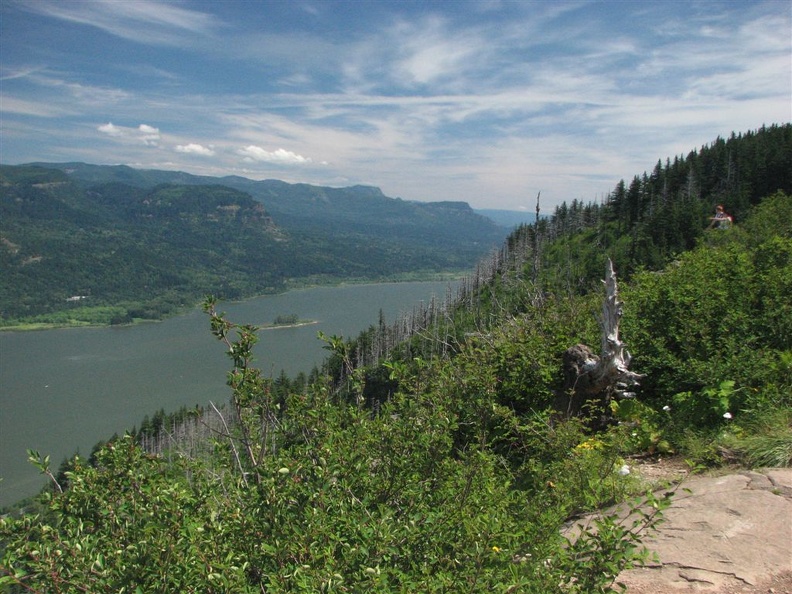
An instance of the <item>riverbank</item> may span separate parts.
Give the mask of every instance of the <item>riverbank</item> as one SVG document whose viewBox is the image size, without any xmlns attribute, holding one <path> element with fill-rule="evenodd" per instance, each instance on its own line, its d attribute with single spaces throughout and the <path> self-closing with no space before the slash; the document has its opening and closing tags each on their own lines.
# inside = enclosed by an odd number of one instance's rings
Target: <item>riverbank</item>
<svg viewBox="0 0 792 594">
<path fill-rule="evenodd" d="M 161 322 L 190 312 L 201 307 L 201 301 L 197 301 L 193 305 L 177 307 L 160 317 L 144 318 L 134 317 L 128 320 L 125 316 L 128 310 L 132 310 L 142 304 L 127 304 L 123 306 L 83 306 L 79 308 L 35 316 L 29 321 L 22 320 L 12 322 L 6 325 L 0 319 L 0 332 L 23 332 L 61 329 L 84 328 L 126 327 L 141 324 Z M 228 300 L 223 303 L 234 304 L 244 303 L 258 298 L 284 294 L 291 291 L 351 286 L 435 282 L 453 283 L 465 277 L 469 272 L 455 271 L 444 272 L 420 272 L 408 273 L 377 279 L 354 278 L 340 279 L 324 279 L 315 277 L 289 280 L 282 291 L 246 296 L 240 299 Z M 286 325 L 264 324 L 260 329 L 271 329 L 271 327 L 290 327 Z M 63 318 L 58 321 L 38 321 L 49 318 Z"/>
<path fill-rule="evenodd" d="M 143 324 L 160 323 L 166 319 L 159 320 L 140 319 L 124 324 L 107 324 L 83 322 L 76 321 L 70 324 L 38 323 L 23 324 L 0 327 L 0 332 L 26 332 L 78 328 L 130 327 Z M 259 330 L 271 330 L 285 328 L 297 328 L 310 325 L 318 324 L 318 320 L 302 320 L 296 323 L 286 324 L 266 324 L 259 326 Z M 185 310 L 182 314 L 192 310 Z"/>
<path fill-rule="evenodd" d="M 167 318 L 159 319 L 144 319 L 140 318 L 124 324 L 116 324 L 93 322 L 88 322 L 77 320 L 65 323 L 57 323 L 37 322 L 14 324 L 15 325 L 0 326 L 0 332 L 30 332 L 62 329 L 89 328 L 126 327 L 143 324 L 158 323 L 163 321 Z"/>
<path fill-rule="evenodd" d="M 286 324 L 266 324 L 258 327 L 259 330 L 270 330 L 290 328 L 298 328 L 306 326 L 318 324 L 318 320 L 305 320 L 294 323 Z"/>
</svg>

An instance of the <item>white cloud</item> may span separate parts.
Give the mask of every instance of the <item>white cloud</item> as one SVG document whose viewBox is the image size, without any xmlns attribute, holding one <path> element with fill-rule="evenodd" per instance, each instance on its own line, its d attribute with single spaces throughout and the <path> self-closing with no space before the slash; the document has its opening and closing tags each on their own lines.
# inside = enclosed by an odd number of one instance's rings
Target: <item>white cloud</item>
<svg viewBox="0 0 792 594">
<path fill-rule="evenodd" d="M 212 156 L 216 153 L 211 145 L 207 147 L 196 143 L 191 143 L 184 145 L 177 145 L 175 148 L 176 151 L 181 153 L 201 155 L 202 156 Z"/>
<path fill-rule="evenodd" d="M 309 164 L 312 160 L 311 159 L 287 150 L 279 148 L 274 151 L 268 151 L 256 145 L 251 145 L 239 150 L 238 154 L 242 156 L 244 161 L 249 162 L 266 162 L 278 164 L 295 165 Z"/>
<path fill-rule="evenodd" d="M 138 130 L 141 134 L 140 138 L 145 144 L 153 146 L 157 145 L 160 138 L 160 133 L 159 129 L 145 124 L 141 124 L 138 128 Z"/>
<path fill-rule="evenodd" d="M 124 132 L 118 127 L 112 124 L 112 122 L 108 122 L 107 124 L 102 125 L 97 128 L 98 131 L 109 136 L 114 137 L 120 137 L 124 135 Z"/>
<path fill-rule="evenodd" d="M 141 124 L 136 128 L 113 125 L 112 121 L 97 127 L 97 131 L 110 137 L 141 142 L 148 146 L 157 146 L 161 136 L 158 128 L 145 124 Z"/>
</svg>

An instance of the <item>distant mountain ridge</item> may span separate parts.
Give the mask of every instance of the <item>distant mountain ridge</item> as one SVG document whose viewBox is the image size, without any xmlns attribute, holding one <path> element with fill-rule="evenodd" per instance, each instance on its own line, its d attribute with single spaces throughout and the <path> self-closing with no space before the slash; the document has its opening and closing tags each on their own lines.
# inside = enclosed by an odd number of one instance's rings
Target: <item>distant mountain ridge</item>
<svg viewBox="0 0 792 594">
<path fill-rule="evenodd" d="M 108 182 L 118 182 L 142 188 L 152 188 L 160 184 L 199 185 L 221 185 L 245 192 L 263 204 L 276 223 L 288 229 L 309 229 L 315 232 L 318 227 L 325 227 L 328 233 L 353 232 L 392 233 L 397 230 L 412 238 L 424 241 L 434 238 L 442 241 L 453 239 L 458 232 L 457 225 L 462 224 L 468 229 L 474 242 L 483 242 L 496 247 L 507 235 L 490 218 L 479 215 L 465 202 L 442 201 L 438 202 L 419 202 L 387 197 L 378 187 L 362 185 L 337 188 L 298 183 L 293 184 L 273 179 L 253 180 L 239 176 L 215 177 L 159 170 L 140 170 L 123 165 L 109 166 L 80 163 L 34 163 L 30 165 L 63 171 L 84 186 Z"/>
<path fill-rule="evenodd" d="M 390 198 L 374 187 L 331 188 L 271 180 L 255 181 L 235 176 L 223 178 L 114 166 L 69 163 L 0 166 L 0 265 L 4 271 L 0 287 L 0 323 L 67 311 L 72 316 L 78 307 L 114 307 L 113 319 L 158 318 L 209 293 L 228 299 L 280 291 L 296 284 L 350 280 L 388 280 L 454 271 L 466 271 L 485 254 L 498 246 L 509 233 L 462 202 L 421 203 Z"/>
<path fill-rule="evenodd" d="M 536 217 L 535 213 L 519 210 L 483 209 L 474 209 L 476 213 L 480 214 L 494 221 L 497 225 L 511 229 L 523 224 L 532 224 L 536 221 Z"/>
</svg>

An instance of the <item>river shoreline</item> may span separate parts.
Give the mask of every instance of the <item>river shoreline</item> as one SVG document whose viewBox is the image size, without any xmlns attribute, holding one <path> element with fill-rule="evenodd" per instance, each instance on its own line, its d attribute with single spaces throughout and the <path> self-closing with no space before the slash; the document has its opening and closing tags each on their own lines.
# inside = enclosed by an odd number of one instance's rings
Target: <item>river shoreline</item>
<svg viewBox="0 0 792 594">
<path fill-rule="evenodd" d="M 113 324 L 82 322 L 76 321 L 73 323 L 35 323 L 0 326 L 0 332 L 31 332 L 51 330 L 57 330 L 93 328 L 108 328 L 115 327 L 119 328 L 130 327 L 145 324 L 161 323 L 169 318 L 164 318 L 160 319 L 137 319 L 131 322 L 122 324 Z M 175 315 L 182 315 L 192 310 L 188 309 Z"/>
<path fill-rule="evenodd" d="M 223 302 L 230 304 L 244 303 L 259 298 L 284 294 L 294 291 L 328 287 L 332 288 L 350 286 L 434 282 L 445 282 L 452 283 L 463 278 L 468 273 L 457 271 L 445 271 L 447 272 L 419 273 L 407 274 L 402 277 L 385 279 L 344 279 L 326 283 L 316 282 L 292 282 L 284 291 L 260 294 Z M 115 324 L 103 322 L 88 322 L 75 319 L 67 323 L 45 322 L 36 322 L 22 323 L 4 326 L 0 324 L 0 333 L 29 332 L 52 330 L 62 330 L 80 328 L 122 328 L 152 323 L 160 323 L 172 318 L 188 314 L 196 309 L 200 309 L 202 301 L 190 306 L 184 306 L 175 311 L 156 319 L 144 318 L 135 318 L 130 322 Z M 259 327 L 263 330 L 278 327 L 289 327 L 285 325 L 265 324 Z"/>
<path fill-rule="evenodd" d="M 167 318 L 159 320 L 140 319 L 126 324 L 115 324 L 85 323 L 63 324 L 48 324 L 44 323 L 34 324 L 28 324 L 0 327 L 0 332 L 32 332 L 50 330 L 55 330 L 95 328 L 109 328 L 113 327 L 122 328 L 135 326 L 145 324 L 163 323 Z M 265 324 L 257 327 L 260 330 L 271 330 L 283 328 L 297 328 L 310 325 L 318 324 L 319 320 L 306 320 L 291 324 Z M 183 312 L 177 315 L 183 315 L 194 310 L 190 309 Z"/>
<path fill-rule="evenodd" d="M 257 326 L 258 330 L 270 330 L 290 328 L 298 328 L 306 326 L 318 324 L 320 322 L 317 320 L 304 320 L 296 323 L 286 324 L 266 324 L 261 326 Z"/>
</svg>

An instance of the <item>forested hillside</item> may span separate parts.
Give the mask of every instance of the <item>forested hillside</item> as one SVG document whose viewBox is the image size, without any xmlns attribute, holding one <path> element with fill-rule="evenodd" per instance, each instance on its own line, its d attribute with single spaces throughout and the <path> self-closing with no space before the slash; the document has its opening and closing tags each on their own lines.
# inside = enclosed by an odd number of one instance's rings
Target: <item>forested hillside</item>
<svg viewBox="0 0 792 594">
<path fill-rule="evenodd" d="M 614 197 L 606 204 L 566 207 L 566 215 L 519 229 L 443 303 L 429 303 L 391 328 L 381 323 L 355 339 L 324 337 L 332 357 L 306 381 L 268 378 L 251 358 L 257 330 L 226 319 L 215 300 L 205 302 L 209 332 L 229 348 L 229 405 L 184 413 L 100 446 L 87 461 L 76 457 L 56 472 L 44 455 L 31 451 L 31 459 L 51 480 L 51 488 L 24 514 L 0 518 L 0 584 L 10 591 L 219 592 L 522 592 L 532 594 L 585 594 L 618 591 L 613 582 L 619 571 L 648 557 L 641 543 L 675 495 L 672 487 L 657 498 L 647 492 L 640 508 L 631 497 L 648 489 L 633 471 L 638 458 L 676 455 L 698 465 L 778 466 L 792 464 L 792 204 L 787 185 L 761 195 L 759 176 L 790 155 L 788 125 L 732 137 L 732 155 L 764 138 L 769 166 L 742 180 L 738 194 L 691 194 L 669 185 L 667 208 L 700 212 L 692 242 L 631 251 L 633 229 L 649 219 L 650 199 L 632 221 Z M 615 310 L 622 312 L 621 338 L 634 355 L 629 368 L 642 377 L 632 396 L 612 385 L 572 414 L 562 404 L 582 390 L 586 369 L 567 366 L 569 348 L 584 345 L 601 354 L 618 339 L 603 340 L 598 322 L 604 296 L 600 282 L 611 250 L 621 258 Z M 564 539 L 561 528 L 581 513 L 625 499 L 636 513 L 627 522 L 607 514 L 580 537 Z M 712 203 L 723 202 L 738 218 L 729 230 L 706 229 Z M 574 248 L 583 236 L 603 239 L 580 254 L 602 266 L 589 274 Z M 569 211 L 597 213 L 583 228 L 570 229 Z"/>
<path fill-rule="evenodd" d="M 716 205 L 722 204 L 738 225 L 744 221 L 750 210 L 763 198 L 777 191 L 792 193 L 792 124 L 767 126 L 744 133 L 734 133 L 727 139 L 720 138 L 685 155 L 659 160 L 652 171 L 634 176 L 630 182 L 620 181 L 603 203 L 584 203 L 577 201 L 558 207 L 551 219 L 542 222 L 537 229 L 526 226 L 509 239 L 508 245 L 534 245 L 534 230 L 538 233 L 540 256 L 547 264 L 544 268 L 556 281 L 582 291 L 601 275 L 601 254 L 608 253 L 623 276 L 627 277 L 638 268 L 656 269 L 666 264 L 674 255 L 693 248 L 707 228 Z"/>
<path fill-rule="evenodd" d="M 474 213 L 466 202 L 414 202 L 386 197 L 379 188 L 368 186 L 333 188 L 298 183 L 292 184 L 277 180 L 253 180 L 238 176 L 216 177 L 198 176 L 180 172 L 135 169 L 125 166 L 101 166 L 82 163 L 51 164 L 38 163 L 34 165 L 65 171 L 68 176 L 86 187 L 102 183 L 116 182 L 141 188 L 151 188 L 163 184 L 188 185 L 221 185 L 245 192 L 262 203 L 278 225 L 294 234 L 309 234 L 322 243 L 330 239 L 343 243 L 347 237 L 380 240 L 386 237 L 401 238 L 423 245 L 445 246 L 448 241 L 453 241 L 456 249 L 461 249 L 465 258 L 473 257 L 472 263 L 482 254 L 480 243 L 490 247 L 503 241 L 504 232 L 493 229 L 491 221 Z M 460 233 L 468 235 L 469 243 L 462 243 L 456 236 Z"/>
<path fill-rule="evenodd" d="M 248 189 L 257 189 L 257 198 L 212 179 L 165 172 L 142 172 L 124 167 L 103 167 L 74 164 L 68 167 L 6 166 L 0 168 L 0 258 L 4 275 L 0 284 L 0 319 L 5 326 L 22 321 L 123 323 L 139 318 L 157 319 L 184 306 L 193 306 L 209 292 L 227 300 L 280 291 L 296 284 L 350 280 L 384 280 L 464 270 L 500 241 L 506 232 L 462 203 L 411 203 L 386 197 L 375 188 L 338 189 L 224 178 Z"/>
</svg>

